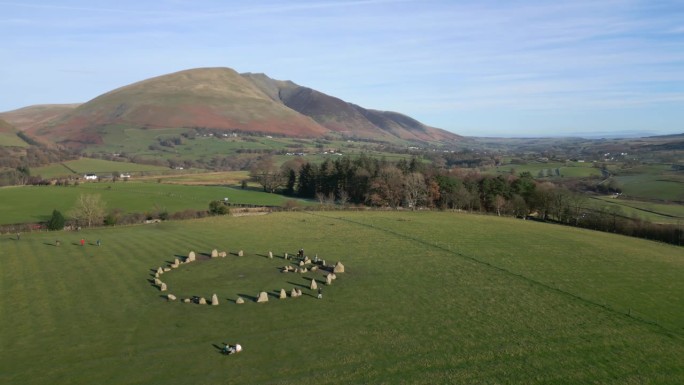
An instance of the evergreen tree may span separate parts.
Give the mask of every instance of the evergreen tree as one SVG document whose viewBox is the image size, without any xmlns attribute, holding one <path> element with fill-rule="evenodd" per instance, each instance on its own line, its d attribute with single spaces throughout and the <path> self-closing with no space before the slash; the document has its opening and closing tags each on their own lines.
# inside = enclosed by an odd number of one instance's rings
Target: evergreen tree
<svg viewBox="0 0 684 385">
<path fill-rule="evenodd" d="M 48 230 L 62 230 L 64 227 L 65 223 L 65 219 L 61 212 L 57 210 L 53 210 L 52 217 L 48 220 L 47 225 Z"/>
</svg>

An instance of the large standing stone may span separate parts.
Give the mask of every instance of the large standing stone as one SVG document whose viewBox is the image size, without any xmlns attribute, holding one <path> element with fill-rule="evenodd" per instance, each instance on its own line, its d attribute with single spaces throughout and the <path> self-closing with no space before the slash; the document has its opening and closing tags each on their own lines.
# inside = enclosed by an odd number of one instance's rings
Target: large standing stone
<svg viewBox="0 0 684 385">
<path fill-rule="evenodd" d="M 166 267 L 162 270 L 165 272 L 167 272 L 171 270 L 171 268 L 167 267 Z"/>
<path fill-rule="evenodd" d="M 268 254 L 269 259 L 273 259 L 273 255 L 272 251 L 269 251 Z"/>
<path fill-rule="evenodd" d="M 198 304 L 202 305 L 206 305 L 207 303 L 206 299 L 204 297 L 200 297 L 198 303 Z"/>
<path fill-rule="evenodd" d="M 154 279 L 154 283 L 157 287 L 158 286 L 163 282 L 160 279 L 156 278 Z"/>
<path fill-rule="evenodd" d="M 227 256 L 227 252 L 225 251 L 223 251 L 219 253 L 218 256 L 224 258 Z"/>
<path fill-rule="evenodd" d="M 290 296 L 293 298 L 298 296 L 297 290 L 294 287 L 291 291 Z"/>
<path fill-rule="evenodd" d="M 191 301 L 191 299 L 187 298 L 185 298 L 181 301 L 184 303 L 190 303 Z"/>
<path fill-rule="evenodd" d="M 163 283 L 163 282 L 159 285 L 160 291 L 167 291 L 167 287 L 166 283 Z"/>
<path fill-rule="evenodd" d="M 245 302 L 243 298 L 242 297 L 238 297 L 235 302 L 237 303 L 235 304 L 244 304 Z"/>
<path fill-rule="evenodd" d="M 336 273 L 343 273 L 345 272 L 345 268 L 343 264 L 342 263 L 338 261 L 334 267 L 333 272 Z"/>
<path fill-rule="evenodd" d="M 268 302 L 268 296 L 266 292 L 262 291 L 263 292 L 260 292 L 256 302 L 260 303 L 264 302 Z"/>
<path fill-rule="evenodd" d="M 313 265 L 315 266 L 312 266 L 310 270 L 313 272 L 318 270 L 318 266 L 317 265 Z"/>
<path fill-rule="evenodd" d="M 218 300 L 217 294 L 213 294 L 212 298 L 211 299 L 211 305 L 215 306 L 219 305 L 219 301 Z"/>
<path fill-rule="evenodd" d="M 171 301 L 175 301 L 176 300 L 176 296 L 172 294 L 168 294 L 167 296 L 167 300 Z"/>
<path fill-rule="evenodd" d="M 302 296 L 302 290 L 300 289 L 295 290 L 297 291 L 297 295 L 298 297 Z"/>
<path fill-rule="evenodd" d="M 326 275 L 326 283 L 327 285 L 331 285 L 332 283 L 332 276 L 333 275 L 330 274 Z"/>
<path fill-rule="evenodd" d="M 287 298 L 286 291 L 283 289 L 281 289 L 279 297 L 280 299 L 284 299 Z"/>
<path fill-rule="evenodd" d="M 187 258 L 187 262 L 192 262 L 196 260 L 196 256 L 194 251 L 190 251 Z"/>
<path fill-rule="evenodd" d="M 240 257 L 244 256 L 244 254 L 243 250 L 239 250 L 238 252 L 238 256 Z"/>
<path fill-rule="evenodd" d="M 165 272 L 163 271 L 162 267 L 158 267 L 157 272 L 156 270 L 156 274 L 161 275 Z"/>
<path fill-rule="evenodd" d="M 312 290 L 316 290 L 318 287 L 316 282 L 315 279 L 313 279 L 311 280 L 310 289 Z"/>
<path fill-rule="evenodd" d="M 218 256 L 218 251 L 217 249 L 213 249 L 211 252 L 211 258 L 217 258 Z"/>
</svg>

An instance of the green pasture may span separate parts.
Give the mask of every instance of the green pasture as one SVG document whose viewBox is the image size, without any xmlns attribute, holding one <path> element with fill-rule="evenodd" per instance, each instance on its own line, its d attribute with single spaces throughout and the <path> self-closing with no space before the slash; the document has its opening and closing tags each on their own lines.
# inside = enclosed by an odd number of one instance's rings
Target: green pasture
<svg viewBox="0 0 684 385">
<path fill-rule="evenodd" d="M 71 210 L 80 194 L 98 194 L 108 209 L 121 209 L 124 213 L 137 212 L 150 212 L 165 210 L 171 213 L 188 209 L 200 210 L 207 209 L 211 200 L 222 200 L 227 197 L 231 203 L 263 205 L 281 205 L 289 198 L 279 195 L 266 193 L 249 189 L 240 189 L 218 186 L 193 186 L 127 181 L 114 183 L 94 182 L 65 187 L 55 186 L 28 186 L 0 188 L 0 224 L 47 221 L 55 208 L 65 215 Z"/>
<path fill-rule="evenodd" d="M 684 205 L 672 203 L 672 204 L 647 202 L 635 200 L 617 199 L 606 197 L 596 197 L 595 200 L 596 204 L 592 205 L 596 208 L 615 206 L 620 208 L 622 215 L 629 217 L 639 218 L 656 223 L 662 223 L 679 224 L 684 223 Z"/>
<path fill-rule="evenodd" d="M 624 195 L 631 198 L 641 198 L 684 202 L 684 176 L 678 175 L 651 175 L 645 174 L 642 175 L 618 176 L 614 178 L 618 181 Z"/>
<path fill-rule="evenodd" d="M 200 220 L 66 232 L 24 234 L 19 241 L 7 235 L 0 237 L 0 319 L 1 325 L 0 382 L 4 384 L 218 384 L 498 384 L 638 384 L 645 383 L 676 384 L 684 382 L 684 248 L 613 235 L 513 219 L 450 213 L 368 212 L 325 212 L 321 213 L 284 213 L 247 217 L 215 217 Z M 167 302 L 151 283 L 153 270 L 193 251 L 208 254 L 213 248 L 234 252 L 244 250 L 246 256 L 198 260 L 160 276 L 177 297 L 219 295 L 219 307 Z M 295 253 L 301 246 L 309 256 L 317 254 L 328 262 L 343 261 L 346 269 L 331 286 L 324 286 L 322 301 L 308 287 L 311 279 L 323 281 L 323 273 L 281 273 L 278 268 L 293 262 L 280 258 L 283 252 Z M 232 357 L 218 354 L 223 342 L 243 345 L 245 351 Z M 305 296 L 279 300 L 274 293 L 300 286 Z M 252 301 L 259 291 L 270 292 L 270 301 L 261 305 Z M 239 294 L 248 301 L 241 306 L 233 303 Z M 80 238 L 86 239 L 86 247 L 77 246 Z M 267 259 L 269 249 L 277 258 Z"/>
<path fill-rule="evenodd" d="M 571 163 L 550 162 L 546 163 L 509 164 L 502 165 L 488 170 L 489 173 L 508 174 L 513 170 L 518 175 L 523 172 L 529 172 L 534 178 L 539 178 L 540 172 L 544 173 L 545 177 L 560 177 L 583 178 L 597 176 L 601 176 L 601 171 L 597 168 L 592 167 L 591 163 Z M 556 175 L 556 169 L 559 170 L 560 175 Z"/>
<path fill-rule="evenodd" d="M 171 171 L 166 167 L 126 162 L 120 162 L 89 158 L 79 158 L 81 159 L 66 161 L 61 163 L 57 163 L 41 167 L 32 168 L 30 172 L 34 175 L 39 175 L 45 178 L 54 178 L 68 176 L 81 176 L 86 173 L 105 174 L 110 174 L 116 171 L 123 173 L 134 173 L 138 174 L 148 172 L 157 173 Z"/>
<path fill-rule="evenodd" d="M 0 147 L 6 146 L 7 147 L 28 147 L 28 144 L 20 138 L 13 132 L 0 132 Z"/>
</svg>

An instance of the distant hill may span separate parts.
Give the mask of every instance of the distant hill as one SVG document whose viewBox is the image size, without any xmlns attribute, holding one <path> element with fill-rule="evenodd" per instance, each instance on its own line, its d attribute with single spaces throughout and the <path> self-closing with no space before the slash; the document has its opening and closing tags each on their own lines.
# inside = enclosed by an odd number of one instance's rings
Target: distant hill
<svg viewBox="0 0 684 385">
<path fill-rule="evenodd" d="M 46 105 L 36 105 L 22 108 L 7 112 L 0 113 L 0 118 L 9 122 L 20 131 L 26 131 L 31 132 L 47 125 L 64 115 L 66 113 L 76 108 L 80 104 L 48 104 Z"/>
<path fill-rule="evenodd" d="M 13 125 L 2 119 L 0 119 L 0 133 L 8 133 L 12 134 L 16 133 L 16 129 Z"/>
<path fill-rule="evenodd" d="M 103 134 L 111 127 L 152 129 L 159 128 L 201 128 L 311 138 L 334 134 L 346 137 L 386 140 L 399 139 L 429 141 L 457 141 L 461 136 L 427 126 L 409 117 L 395 112 L 369 110 L 289 81 L 274 80 L 263 74 L 240 74 L 230 68 L 201 68 L 182 71 L 149 79 L 116 89 L 80 105 L 46 106 L 34 106 L 0 114 L 3 118 L 36 136 L 50 139 L 58 143 L 78 147 L 102 143 Z"/>
<path fill-rule="evenodd" d="M 330 130 L 347 136 L 364 138 L 385 139 L 397 138 L 409 140 L 432 141 L 455 140 L 461 138 L 453 133 L 427 126 L 407 116 L 398 113 L 366 109 L 359 106 L 309 88 L 300 86 L 292 82 L 275 80 L 263 74 L 246 73 L 242 75 L 250 80 L 274 100 L 281 102 L 290 108 L 313 119 L 318 123 Z"/>
</svg>

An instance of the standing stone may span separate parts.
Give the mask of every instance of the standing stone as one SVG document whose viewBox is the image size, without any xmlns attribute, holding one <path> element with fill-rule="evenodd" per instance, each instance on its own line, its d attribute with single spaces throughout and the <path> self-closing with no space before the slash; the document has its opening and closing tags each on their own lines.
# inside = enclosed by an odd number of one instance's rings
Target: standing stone
<svg viewBox="0 0 684 385">
<path fill-rule="evenodd" d="M 269 259 L 273 259 L 273 255 L 272 251 L 269 251 L 268 254 Z"/>
<path fill-rule="evenodd" d="M 327 285 L 331 285 L 332 283 L 332 276 L 333 275 L 330 274 L 326 275 L 326 283 Z"/>
<path fill-rule="evenodd" d="M 162 275 L 164 271 L 162 271 L 164 270 L 160 267 L 159 266 L 156 272 L 156 274 L 161 275 Z"/>
<path fill-rule="evenodd" d="M 305 264 L 305 262 L 304 261 L 300 261 L 299 264 L 299 266 L 304 266 Z"/>
<path fill-rule="evenodd" d="M 336 274 L 332 273 L 331 276 L 332 280 L 336 280 L 337 277 Z"/>
<path fill-rule="evenodd" d="M 288 260 L 289 258 L 288 254 L 286 251 L 284 254 L 284 259 Z"/>
<path fill-rule="evenodd" d="M 160 291 L 167 291 L 167 287 L 166 283 L 161 282 L 160 286 L 159 284 Z"/>
<path fill-rule="evenodd" d="M 244 256 L 244 254 L 243 250 L 239 250 L 238 252 L 238 256 L 240 257 Z"/>
<path fill-rule="evenodd" d="M 167 296 L 167 300 L 170 301 L 174 301 L 176 300 L 176 296 L 172 294 L 168 294 Z"/>
<path fill-rule="evenodd" d="M 336 265 L 334 267 L 333 272 L 336 273 L 343 273 L 345 272 L 345 268 L 343 264 L 342 263 L 338 261 Z"/>
<path fill-rule="evenodd" d="M 280 299 L 284 299 L 287 298 L 286 291 L 283 289 L 281 289 L 279 297 Z"/>
<path fill-rule="evenodd" d="M 190 251 L 188 255 L 187 260 L 188 262 L 192 262 L 196 260 L 196 256 L 194 251 Z"/>
<path fill-rule="evenodd" d="M 154 280 L 154 284 L 158 286 L 163 282 L 160 279 L 156 278 Z"/>
<path fill-rule="evenodd" d="M 266 292 L 262 291 L 261 293 L 260 291 L 258 298 L 256 302 L 260 303 L 267 302 L 268 302 L 268 296 Z"/>
<path fill-rule="evenodd" d="M 167 267 L 166 267 L 162 270 L 165 272 L 167 272 L 171 270 L 171 268 Z"/>
<path fill-rule="evenodd" d="M 217 294 L 213 294 L 212 298 L 211 299 L 211 305 L 215 306 L 219 305 L 219 301 L 218 300 Z"/>
<path fill-rule="evenodd" d="M 184 303 L 190 303 L 191 301 L 191 299 L 187 298 L 185 298 L 181 301 Z"/>
<path fill-rule="evenodd" d="M 245 302 L 243 298 L 242 297 L 238 297 L 235 302 L 237 303 L 235 304 L 244 304 Z"/>
<path fill-rule="evenodd" d="M 311 280 L 310 289 L 312 290 L 316 290 L 318 287 L 316 282 L 315 279 L 313 279 Z"/>
<path fill-rule="evenodd" d="M 207 303 L 206 299 L 204 297 L 200 297 L 198 303 L 198 304 L 202 305 L 206 305 Z"/>
<path fill-rule="evenodd" d="M 286 267 L 282 269 L 281 272 L 283 273 L 287 273 L 289 272 L 289 268 L 288 270 Z"/>
<path fill-rule="evenodd" d="M 310 271 L 311 271 L 313 272 L 318 270 L 318 267 L 319 266 L 315 265 L 311 267 Z"/>
<path fill-rule="evenodd" d="M 211 252 L 211 258 L 217 258 L 218 256 L 218 251 L 217 249 L 213 249 Z"/>
<path fill-rule="evenodd" d="M 291 291 L 290 295 L 293 299 L 294 298 L 298 296 L 297 291 L 294 287 Z"/>
<path fill-rule="evenodd" d="M 298 297 L 302 296 L 302 290 L 300 289 L 295 290 L 297 291 L 297 295 Z"/>
<path fill-rule="evenodd" d="M 227 252 L 225 251 L 223 251 L 219 253 L 219 257 L 225 258 L 227 256 Z"/>
</svg>

